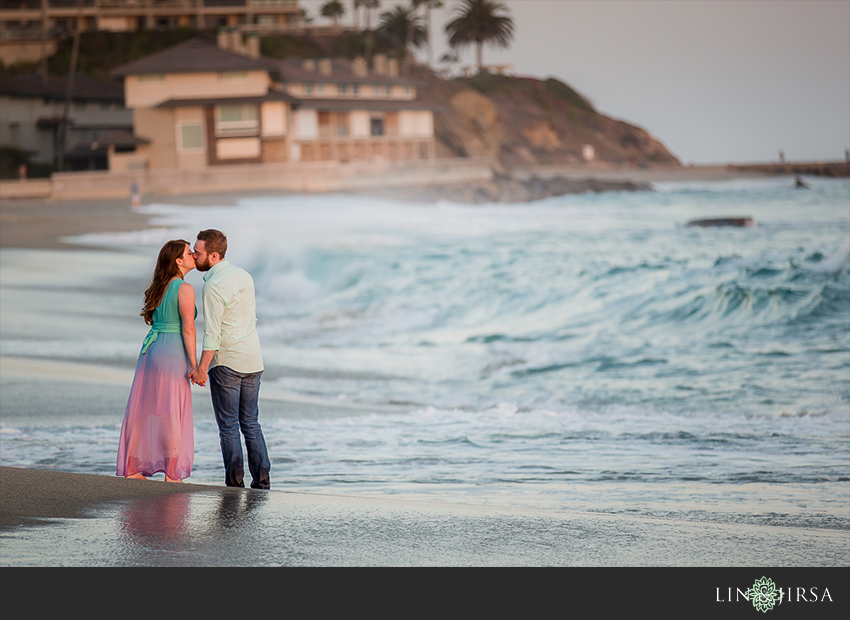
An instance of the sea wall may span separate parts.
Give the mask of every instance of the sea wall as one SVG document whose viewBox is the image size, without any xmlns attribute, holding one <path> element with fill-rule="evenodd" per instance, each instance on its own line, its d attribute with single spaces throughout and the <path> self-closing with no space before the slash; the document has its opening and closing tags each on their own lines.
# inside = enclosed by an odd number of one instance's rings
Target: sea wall
<svg viewBox="0 0 850 620">
<path fill-rule="evenodd" d="M 218 166 L 193 169 L 154 169 L 119 173 L 104 171 L 54 173 L 48 181 L 11 181 L 0 183 L 0 198 L 41 198 L 57 200 L 115 198 L 129 197 L 133 183 L 138 183 L 140 192 L 145 195 L 169 195 L 248 191 L 331 192 L 364 190 L 373 188 L 421 185 L 486 182 L 492 178 L 492 162 L 486 158 L 458 159 L 454 158 L 411 162 L 343 163 L 330 161 L 278 164 Z"/>
</svg>

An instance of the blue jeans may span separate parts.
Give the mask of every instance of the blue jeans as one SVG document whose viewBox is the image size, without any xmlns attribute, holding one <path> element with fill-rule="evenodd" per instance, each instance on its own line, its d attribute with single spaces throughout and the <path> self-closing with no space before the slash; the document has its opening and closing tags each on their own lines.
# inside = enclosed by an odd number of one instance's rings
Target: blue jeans
<svg viewBox="0 0 850 620">
<path fill-rule="evenodd" d="M 270 488 L 269 472 L 270 463 L 264 438 L 258 419 L 258 401 L 260 382 L 262 371 L 254 373 L 240 373 L 224 366 L 216 366 L 209 370 L 210 388 L 212 403 L 219 431 L 221 447 L 225 470 L 225 482 L 227 486 L 244 487 L 243 478 L 243 456 L 240 432 L 244 435 L 248 458 L 248 465 L 252 478 L 251 488 Z"/>
</svg>

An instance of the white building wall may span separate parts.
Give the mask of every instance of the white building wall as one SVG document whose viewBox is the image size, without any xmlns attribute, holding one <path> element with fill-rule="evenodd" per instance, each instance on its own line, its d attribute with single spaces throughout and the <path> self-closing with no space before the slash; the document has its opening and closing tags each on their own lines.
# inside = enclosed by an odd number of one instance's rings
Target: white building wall
<svg viewBox="0 0 850 620">
<path fill-rule="evenodd" d="M 317 139 L 319 135 L 318 118 L 318 111 L 309 109 L 297 110 L 294 114 L 295 131 L 297 138 L 309 140 Z"/>
<path fill-rule="evenodd" d="M 350 130 L 352 138 L 366 138 L 370 136 L 370 115 L 368 111 L 359 111 L 353 111 L 349 114 L 350 124 Z"/>
<path fill-rule="evenodd" d="M 433 114 L 429 111 L 402 111 L 399 115 L 399 131 L 401 137 L 429 138 L 433 136 Z"/>
</svg>

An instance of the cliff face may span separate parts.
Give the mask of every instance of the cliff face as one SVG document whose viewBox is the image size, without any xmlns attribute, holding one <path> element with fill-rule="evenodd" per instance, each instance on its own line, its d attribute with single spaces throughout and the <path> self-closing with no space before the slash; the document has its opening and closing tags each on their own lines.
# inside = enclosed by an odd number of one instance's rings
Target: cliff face
<svg viewBox="0 0 850 620">
<path fill-rule="evenodd" d="M 664 145 L 642 128 L 600 114 L 579 94 L 563 83 L 551 78 L 547 80 L 482 74 L 472 78 L 463 78 L 447 81 L 433 75 L 417 76 L 427 81 L 427 86 L 419 88 L 420 98 L 443 108 L 434 117 L 439 156 L 490 156 L 506 170 L 521 166 L 583 163 L 583 145 L 592 145 L 596 161 L 615 164 L 680 166 L 680 162 Z"/>
</svg>

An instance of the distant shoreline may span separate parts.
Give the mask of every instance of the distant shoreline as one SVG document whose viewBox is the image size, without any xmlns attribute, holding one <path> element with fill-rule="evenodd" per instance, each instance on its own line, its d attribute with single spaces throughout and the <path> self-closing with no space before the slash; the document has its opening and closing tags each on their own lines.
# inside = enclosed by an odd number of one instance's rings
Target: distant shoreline
<svg viewBox="0 0 850 620">
<path fill-rule="evenodd" d="M 70 250 L 83 248 L 79 245 L 63 242 L 61 238 L 91 233 L 129 232 L 154 228 L 145 214 L 132 211 L 129 192 L 127 198 L 97 198 L 65 200 L 52 200 L 41 196 L 13 198 L 5 196 L 0 201 L 0 248 L 59 249 Z M 794 170 L 823 168 L 824 163 L 786 164 L 784 169 L 780 164 L 737 164 L 706 166 L 610 168 L 601 166 L 558 166 L 517 169 L 511 173 L 511 179 L 517 183 L 527 183 L 534 179 L 572 182 L 573 191 L 560 192 L 641 190 L 651 188 L 652 183 L 677 182 L 706 182 L 741 179 L 769 178 L 784 174 L 805 174 Z M 146 195 L 142 203 L 162 202 L 191 206 L 236 205 L 240 199 L 251 196 L 290 196 L 299 194 L 289 191 L 255 190 L 159 196 Z M 362 196 L 385 197 L 414 200 L 442 194 L 448 200 L 461 187 L 467 195 L 486 184 L 482 180 L 464 184 L 422 185 L 366 188 L 352 192 Z M 830 166 L 842 168 L 850 174 L 850 165 L 833 162 Z M 6 181 L 1 184 L 6 188 L 21 181 Z"/>
<path fill-rule="evenodd" d="M 459 158 L 455 164 L 450 158 L 406 168 L 397 166 L 374 169 L 349 163 L 325 166 L 291 167 L 223 166 L 204 182 L 187 171 L 154 170 L 130 174 L 112 174 L 100 172 L 64 173 L 45 179 L 0 180 L 0 198 L 3 202 L 22 200 L 64 201 L 118 199 L 129 198 L 131 183 L 141 183 L 142 194 L 147 197 L 216 195 L 236 193 L 292 194 L 303 193 L 348 193 L 384 195 L 387 189 L 400 193 L 425 187 L 483 186 L 508 179 L 522 184 L 534 178 L 547 180 L 557 176 L 570 181 L 581 180 L 587 184 L 630 183 L 639 186 L 655 182 L 694 182 L 789 175 L 810 175 L 826 177 L 850 177 L 850 162 L 781 162 L 681 166 L 655 165 L 620 166 L 604 163 L 521 166 L 504 170 L 481 158 Z M 589 191 L 606 191 L 604 187 L 588 187 Z M 523 201 L 522 196 L 514 197 L 504 201 Z M 539 199 L 533 193 L 529 199 Z M 624 188 L 613 186 L 614 191 Z"/>
</svg>

